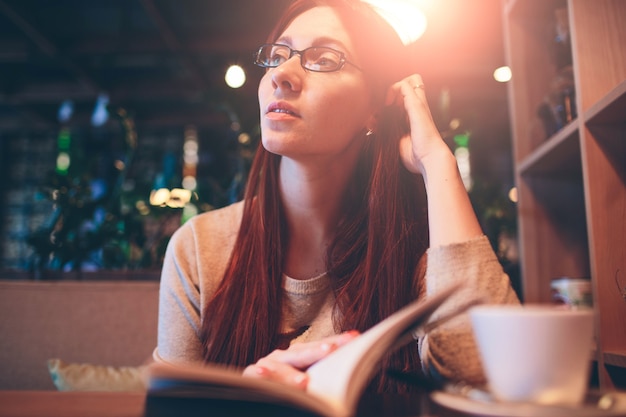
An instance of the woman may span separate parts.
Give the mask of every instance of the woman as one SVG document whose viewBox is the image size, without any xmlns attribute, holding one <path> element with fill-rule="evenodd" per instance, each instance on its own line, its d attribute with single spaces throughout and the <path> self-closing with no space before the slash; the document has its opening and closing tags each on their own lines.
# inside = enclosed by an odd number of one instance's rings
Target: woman
<svg viewBox="0 0 626 417">
<path fill-rule="evenodd" d="M 476 219 L 453 156 L 434 125 L 426 101 L 422 79 L 414 72 L 409 48 L 402 45 L 396 33 L 367 5 L 357 0 L 295 0 L 257 54 L 256 64 L 267 68 L 258 88 L 262 143 L 255 157 L 243 202 L 194 217 L 180 228 L 171 239 L 162 273 L 157 360 L 173 362 L 217 362 L 243 368 L 246 376 L 272 379 L 303 388 L 308 384 L 304 370 L 318 359 L 418 297 L 424 297 L 460 279 L 467 285 L 437 312 L 442 315 L 461 301 L 479 296 L 492 303 L 514 303 L 518 301 Z M 409 371 L 423 369 L 442 378 L 480 383 L 483 377 L 467 316 L 455 319 L 387 359 L 385 366 Z M 371 386 L 376 390 L 401 389 L 381 373 Z"/>
</svg>

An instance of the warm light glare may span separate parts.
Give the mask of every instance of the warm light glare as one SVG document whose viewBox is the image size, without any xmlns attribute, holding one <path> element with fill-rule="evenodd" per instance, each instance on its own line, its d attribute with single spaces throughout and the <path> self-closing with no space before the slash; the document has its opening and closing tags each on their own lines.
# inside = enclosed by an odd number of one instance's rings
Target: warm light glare
<svg viewBox="0 0 626 417">
<path fill-rule="evenodd" d="M 420 38 L 425 31 L 427 26 L 427 20 L 424 14 L 417 5 L 415 0 L 362 0 L 371 5 L 381 17 L 387 21 L 394 29 L 402 41 L 405 45 L 410 44 Z"/>
<path fill-rule="evenodd" d="M 519 202 L 518 201 L 518 192 L 517 187 L 512 187 L 510 190 L 508 195 L 510 200 L 511 201 L 515 203 Z"/>
<path fill-rule="evenodd" d="M 150 209 L 146 203 L 142 200 L 138 200 L 135 205 L 136 208 L 140 214 L 140 215 L 147 216 L 149 213 L 150 215 Z"/>
<path fill-rule="evenodd" d="M 190 137 L 187 137 L 183 145 L 183 147 L 184 153 L 189 154 L 194 154 L 198 152 L 199 146 L 198 147 L 197 137 L 192 136 L 188 136 Z"/>
<path fill-rule="evenodd" d="M 180 208 L 184 207 L 186 203 L 188 203 L 191 199 L 192 194 L 190 190 L 178 188 L 175 188 L 170 191 L 170 197 L 167 205 L 172 208 Z"/>
<path fill-rule="evenodd" d="M 512 74 L 511 69 L 507 66 L 503 66 L 498 68 L 494 71 L 493 76 L 495 80 L 502 83 L 507 82 L 511 80 Z"/>
<path fill-rule="evenodd" d="M 240 88 L 244 84 L 246 80 L 246 76 L 243 68 L 238 65 L 231 65 L 227 70 L 225 76 L 225 80 L 227 85 L 232 88 Z"/>
<path fill-rule="evenodd" d="M 238 142 L 241 144 L 245 145 L 250 143 L 251 139 L 249 134 L 245 133 L 241 133 L 238 137 Z"/>
<path fill-rule="evenodd" d="M 195 126 L 190 125 L 185 128 L 185 141 L 183 145 L 183 162 L 184 160 L 182 187 L 187 190 L 195 190 L 197 186 L 197 181 L 196 177 L 197 171 L 197 167 L 199 163 L 199 156 L 198 152 L 199 148 L 198 137 L 198 132 Z"/>
<path fill-rule="evenodd" d="M 182 181 L 182 187 L 187 190 L 194 191 L 197 187 L 197 179 L 193 176 L 185 176 Z"/>
<path fill-rule="evenodd" d="M 162 188 L 157 190 L 152 190 L 150 197 L 150 204 L 154 206 L 159 206 L 163 207 L 167 206 L 173 208 L 183 208 L 191 200 L 192 194 L 191 190 L 176 188 L 169 190 L 166 188 Z"/>
<path fill-rule="evenodd" d="M 454 118 L 449 122 L 449 126 L 450 130 L 456 130 L 460 127 L 461 123 L 460 119 L 456 118 Z"/>
<path fill-rule="evenodd" d="M 195 166 L 197 165 L 199 161 L 199 157 L 197 153 L 184 153 L 183 159 L 186 166 L 187 165 L 191 166 Z"/>
<path fill-rule="evenodd" d="M 169 190 L 165 188 L 163 188 L 156 190 L 152 190 L 150 196 L 149 200 L 151 205 L 158 206 L 164 206 L 167 201 L 169 198 Z"/>
</svg>

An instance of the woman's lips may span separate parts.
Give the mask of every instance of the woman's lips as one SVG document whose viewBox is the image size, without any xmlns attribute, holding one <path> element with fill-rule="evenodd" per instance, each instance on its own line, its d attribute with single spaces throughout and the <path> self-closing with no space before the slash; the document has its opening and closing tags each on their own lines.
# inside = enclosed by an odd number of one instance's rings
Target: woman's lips
<svg viewBox="0 0 626 417">
<path fill-rule="evenodd" d="M 294 107 L 285 102 L 275 102 L 270 104 L 267 108 L 266 113 L 266 117 L 276 120 L 296 117 L 300 117 L 300 116 Z"/>
</svg>

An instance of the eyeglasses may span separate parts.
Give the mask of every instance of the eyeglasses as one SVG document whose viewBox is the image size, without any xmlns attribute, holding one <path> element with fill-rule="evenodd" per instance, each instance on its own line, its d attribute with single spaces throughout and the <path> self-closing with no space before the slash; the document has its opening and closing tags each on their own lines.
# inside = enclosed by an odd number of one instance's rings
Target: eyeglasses
<svg viewBox="0 0 626 417">
<path fill-rule="evenodd" d="M 351 65 L 360 70 L 360 68 L 346 59 L 345 54 L 330 47 L 310 47 L 303 50 L 295 50 L 286 45 L 280 44 L 263 44 L 254 55 L 255 59 L 254 63 L 260 67 L 269 68 L 276 68 L 288 60 L 296 54 L 300 55 L 300 60 L 301 66 L 307 70 L 317 72 L 331 72 L 340 70 L 346 63 Z"/>
</svg>

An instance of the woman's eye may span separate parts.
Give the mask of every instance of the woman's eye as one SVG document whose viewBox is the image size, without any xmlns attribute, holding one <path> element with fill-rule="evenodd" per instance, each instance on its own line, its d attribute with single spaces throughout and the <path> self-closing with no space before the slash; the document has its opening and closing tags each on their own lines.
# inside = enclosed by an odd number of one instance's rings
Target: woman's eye
<svg viewBox="0 0 626 417">
<path fill-rule="evenodd" d="M 285 60 L 284 56 L 283 56 L 279 54 L 274 54 L 270 56 L 269 60 L 268 60 L 270 64 L 274 65 L 278 65 L 284 62 Z"/>
<path fill-rule="evenodd" d="M 268 54 L 268 62 L 270 65 L 277 66 L 283 63 L 289 59 L 289 52 L 287 51 L 282 50 L 282 48 L 275 48 L 277 49 L 272 49 Z"/>
<path fill-rule="evenodd" d="M 326 51 L 319 54 L 319 55 L 315 56 L 311 63 L 313 65 L 318 68 L 323 69 L 331 69 L 335 68 L 339 65 L 340 61 L 340 57 L 335 53 L 330 51 Z"/>
<path fill-rule="evenodd" d="M 318 65 L 327 66 L 331 66 L 336 65 L 336 62 L 331 58 L 325 57 L 323 57 L 318 60 Z"/>
<path fill-rule="evenodd" d="M 287 60 L 287 56 L 284 55 L 286 54 L 280 53 L 273 53 L 270 57 L 269 62 L 274 65 L 278 65 L 281 64 Z"/>
</svg>

